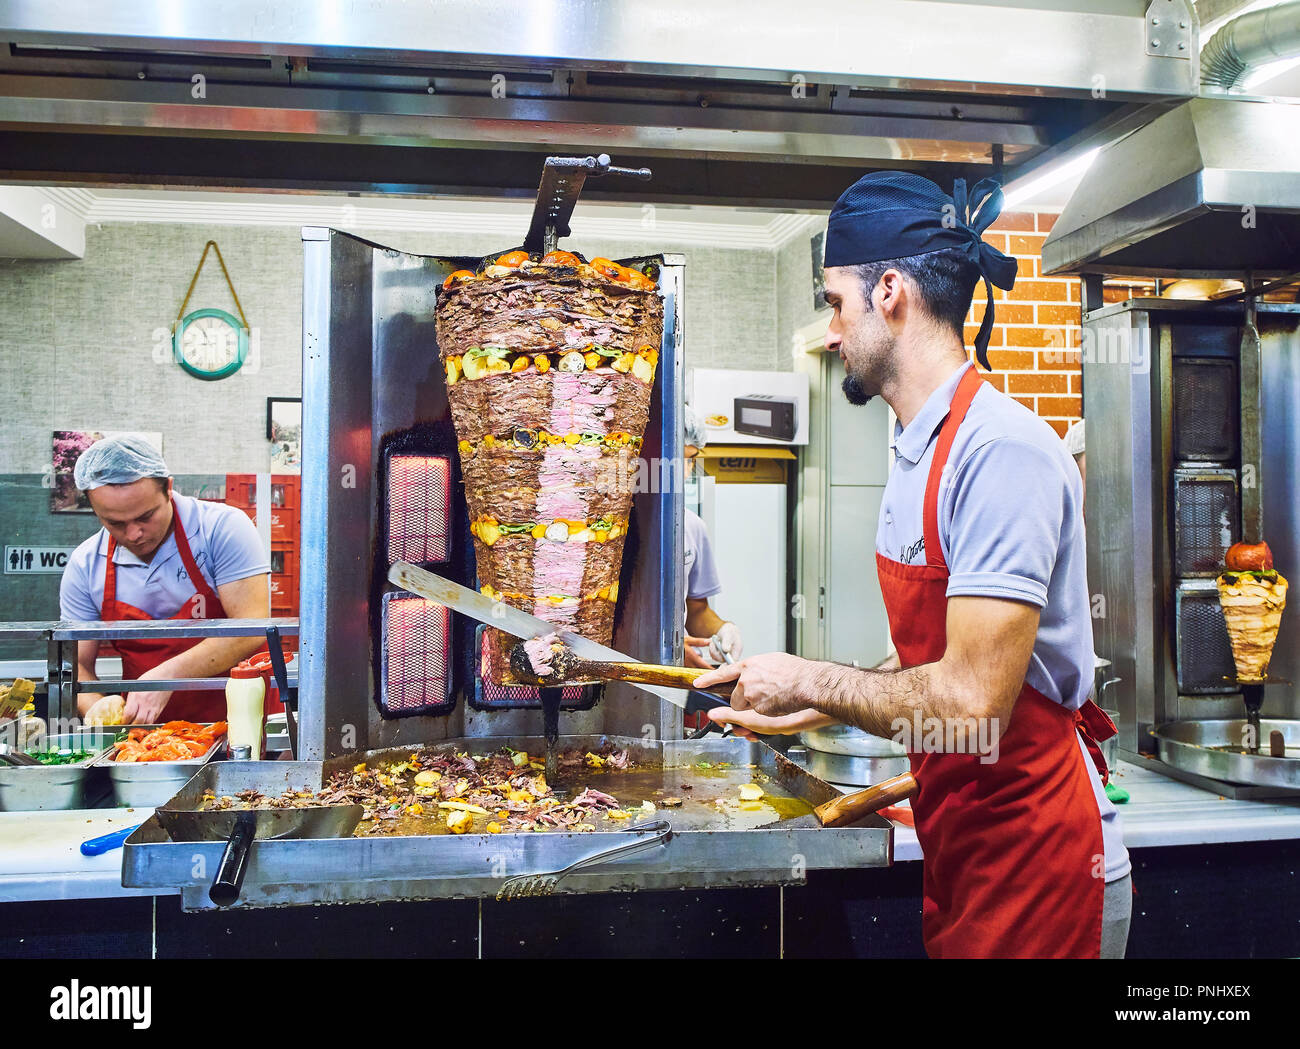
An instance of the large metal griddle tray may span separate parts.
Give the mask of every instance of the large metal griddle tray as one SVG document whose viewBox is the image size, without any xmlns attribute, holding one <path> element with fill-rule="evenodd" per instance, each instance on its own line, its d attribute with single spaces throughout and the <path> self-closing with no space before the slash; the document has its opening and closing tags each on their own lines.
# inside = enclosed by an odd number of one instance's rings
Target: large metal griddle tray
<svg viewBox="0 0 1300 1049">
<path fill-rule="evenodd" d="M 550 831 L 495 834 L 356 837 L 320 840 L 255 841 L 237 908 L 254 908 L 329 903 L 495 897 L 505 877 L 557 870 L 621 839 L 621 831 L 576 833 Z M 892 824 L 875 814 L 855 827 L 821 828 L 810 817 L 744 830 L 677 830 L 666 845 L 572 874 L 560 882 L 555 892 L 571 893 L 802 884 L 807 870 L 886 866 L 892 861 Z M 173 843 L 153 816 L 125 841 L 123 857 L 123 886 L 180 893 L 186 911 L 213 909 L 206 892 L 220 859 L 223 843 Z M 739 739 L 658 742 L 616 737 L 561 737 L 560 746 L 595 747 L 606 741 L 631 750 L 641 760 L 659 760 L 666 765 L 694 765 L 697 761 L 752 763 L 793 794 L 816 806 L 839 793 L 761 743 Z M 171 804 L 183 804 L 209 789 L 223 795 L 250 788 L 274 796 L 289 788 L 318 790 L 327 772 L 323 762 L 215 762 L 196 775 Z M 448 741 L 481 752 L 505 745 L 539 749 L 542 740 L 528 737 Z M 672 809 L 659 814 L 672 822 Z"/>
<path fill-rule="evenodd" d="M 1158 741 L 1160 758 L 1174 768 L 1210 779 L 1250 785 L 1300 789 L 1300 724 L 1298 720 L 1262 718 L 1260 722 L 1260 754 L 1245 753 L 1232 748 L 1239 747 L 1247 724 L 1246 719 L 1213 719 L 1170 722 L 1151 729 L 1151 735 Z M 1269 755 L 1269 738 L 1272 730 L 1283 733 L 1287 756 L 1275 758 Z"/>
</svg>

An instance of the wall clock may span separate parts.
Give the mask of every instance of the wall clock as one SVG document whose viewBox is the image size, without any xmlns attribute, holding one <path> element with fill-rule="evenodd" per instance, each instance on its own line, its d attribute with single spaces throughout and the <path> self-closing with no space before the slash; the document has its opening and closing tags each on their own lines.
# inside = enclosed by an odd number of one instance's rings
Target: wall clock
<svg viewBox="0 0 1300 1049">
<path fill-rule="evenodd" d="M 224 310 L 216 308 L 204 308 L 192 311 L 178 320 L 174 329 L 173 348 L 176 361 L 188 373 L 203 380 L 218 380 L 234 374 L 245 362 L 248 352 L 248 328 L 236 317 Z"/>
<path fill-rule="evenodd" d="M 223 379 L 237 372 L 247 359 L 249 346 L 249 326 L 216 241 L 208 241 L 172 328 L 174 358 L 181 368 L 197 378 L 209 381 Z M 223 309 L 209 307 L 185 312 L 210 249 L 214 250 L 239 315 L 235 316 Z"/>
</svg>

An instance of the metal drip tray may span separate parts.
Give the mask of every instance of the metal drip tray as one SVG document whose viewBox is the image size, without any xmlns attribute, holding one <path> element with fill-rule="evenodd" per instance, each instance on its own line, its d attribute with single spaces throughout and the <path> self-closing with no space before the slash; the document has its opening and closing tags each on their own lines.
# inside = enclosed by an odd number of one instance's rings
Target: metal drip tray
<svg viewBox="0 0 1300 1049">
<path fill-rule="evenodd" d="M 708 764 L 752 765 L 810 814 L 748 827 L 718 816 L 711 821 L 673 814 L 683 810 L 661 809 L 656 817 L 672 823 L 672 838 L 666 845 L 572 874 L 559 883 L 563 893 L 801 884 L 808 870 L 890 865 L 892 857 L 892 824 L 875 814 L 853 827 L 821 828 L 808 810 L 840 793 L 763 744 L 736 738 L 649 742 L 641 738 L 561 736 L 558 747 L 596 749 L 606 742 L 627 749 L 635 762 L 661 768 L 670 776 Z M 617 832 L 578 833 L 552 830 L 493 834 L 410 834 L 293 841 L 255 841 L 237 907 L 249 908 L 390 900 L 495 897 L 504 879 L 560 869 L 620 840 Z M 153 816 L 125 842 L 122 883 L 129 887 L 180 890 L 185 910 L 212 909 L 206 890 L 221 856 L 222 843 L 174 843 Z M 318 790 L 336 762 L 216 762 L 185 789 L 226 794 L 249 789 L 276 796 L 287 789 Z M 477 754 L 490 752 L 504 745 L 537 753 L 545 744 L 537 737 L 488 737 L 436 743 Z M 399 749 L 380 752 L 396 758 Z"/>
<path fill-rule="evenodd" d="M 1238 783 L 1300 790 L 1300 721 L 1264 719 L 1260 722 L 1260 754 L 1244 752 L 1241 745 L 1247 725 L 1246 719 L 1223 719 L 1219 720 L 1192 720 L 1166 723 L 1151 730 L 1158 744 L 1160 758 L 1174 768 L 1210 779 Z M 1285 756 L 1276 758 L 1269 756 L 1269 736 L 1272 731 L 1281 731 L 1285 742 Z"/>
</svg>

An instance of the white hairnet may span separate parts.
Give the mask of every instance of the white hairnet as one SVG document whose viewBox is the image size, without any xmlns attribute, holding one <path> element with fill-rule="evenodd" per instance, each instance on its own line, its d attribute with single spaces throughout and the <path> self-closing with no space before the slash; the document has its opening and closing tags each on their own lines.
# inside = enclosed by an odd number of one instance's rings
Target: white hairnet
<svg viewBox="0 0 1300 1049">
<path fill-rule="evenodd" d="M 1073 456 L 1077 457 L 1085 452 L 1085 435 L 1084 420 L 1081 419 L 1070 426 L 1063 440 L 1069 453 Z"/>
<path fill-rule="evenodd" d="M 123 436 L 100 440 L 91 445 L 77 460 L 74 470 L 74 483 L 79 490 L 85 491 L 111 484 L 116 485 L 129 484 L 146 477 L 167 478 L 171 475 L 159 451 L 143 438 L 136 436 Z"/>
</svg>

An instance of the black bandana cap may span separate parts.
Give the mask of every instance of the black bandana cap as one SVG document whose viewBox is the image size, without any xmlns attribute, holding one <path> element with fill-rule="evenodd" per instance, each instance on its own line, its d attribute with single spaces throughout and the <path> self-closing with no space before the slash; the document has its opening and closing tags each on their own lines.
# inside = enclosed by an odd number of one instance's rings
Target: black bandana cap
<svg viewBox="0 0 1300 1049">
<path fill-rule="evenodd" d="M 830 214 L 826 236 L 824 266 L 835 267 L 913 257 L 948 248 L 960 249 L 977 268 L 986 286 L 987 306 L 973 345 L 978 362 L 988 371 L 987 347 L 994 320 L 993 285 L 1008 291 L 1014 286 L 1018 262 L 985 242 L 981 234 L 1001 214 L 1003 190 L 994 178 L 981 179 L 968 195 L 965 180 L 955 180 L 953 196 L 946 195 L 932 180 L 906 172 L 873 172 L 862 177 L 840 196 Z"/>
</svg>

